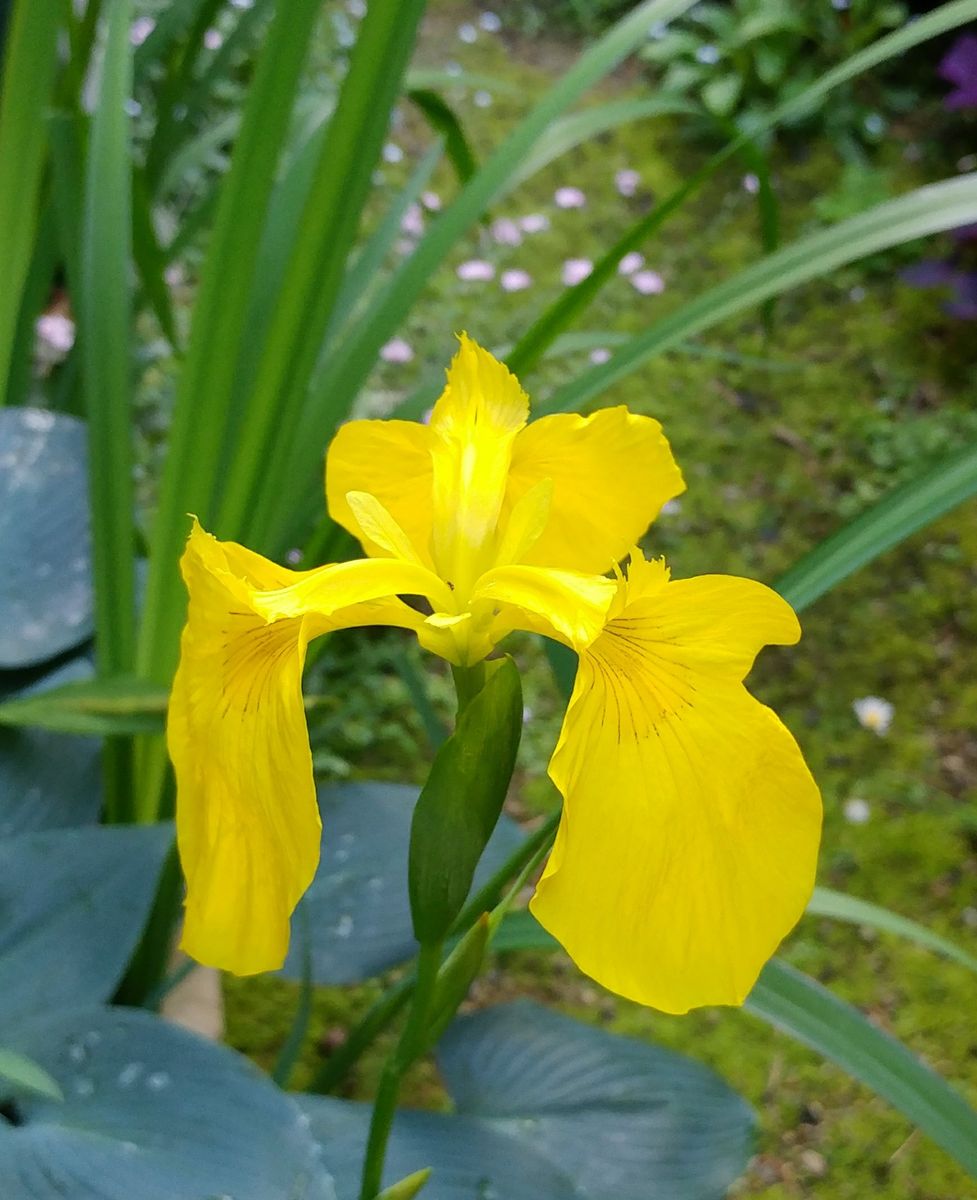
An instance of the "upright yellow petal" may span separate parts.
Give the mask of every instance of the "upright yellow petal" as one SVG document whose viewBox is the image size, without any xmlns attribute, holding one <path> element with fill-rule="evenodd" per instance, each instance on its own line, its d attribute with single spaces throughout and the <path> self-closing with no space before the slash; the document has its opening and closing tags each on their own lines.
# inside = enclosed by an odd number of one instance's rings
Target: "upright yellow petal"
<svg viewBox="0 0 977 1200">
<path fill-rule="evenodd" d="M 573 414 L 555 414 L 532 422 L 515 437 L 503 519 L 522 496 L 544 478 L 553 481 L 553 493 L 547 526 L 524 559 L 529 563 L 596 573 L 606 573 L 640 539 L 665 502 L 684 491 L 685 485 L 659 423 L 650 417 L 629 413 L 625 407 L 615 407 L 584 417 Z"/>
<path fill-rule="evenodd" d="M 376 576 L 380 562 L 362 563 L 370 575 L 357 594 L 368 602 L 355 604 L 348 563 L 328 614 L 320 584 L 318 612 L 298 612 L 270 622 L 260 607 L 261 596 L 278 594 L 321 572 L 299 573 L 286 570 L 233 543 L 221 543 L 195 524 L 181 564 L 191 599 L 169 711 L 168 743 L 177 778 L 177 834 L 188 889 L 183 946 L 194 959 L 244 975 L 280 967 L 287 951 L 290 914 L 315 873 L 319 855 L 320 829 L 301 685 L 307 639 L 332 628 L 373 623 L 416 625 L 424 618 L 382 591 L 393 581 Z"/>
<path fill-rule="evenodd" d="M 513 375 L 499 361 L 463 334 L 459 349 L 448 370 L 446 388 L 434 407 L 430 423 L 433 472 L 433 553 L 438 572 L 466 599 L 477 577 L 494 562 L 498 523 L 506 491 L 513 440 L 528 418 L 528 398 Z"/>
<path fill-rule="evenodd" d="M 799 636 L 796 618 L 783 600 L 757 582 L 715 576 L 671 583 L 660 563 L 635 562 L 625 605 L 581 659 L 574 691 L 549 773 L 566 800 L 558 840 L 531 907 L 584 971 L 615 992 L 667 1012 L 680 1013 L 705 1004 L 742 1004 L 764 963 L 803 912 L 813 885 L 821 815 L 819 793 L 793 738 L 774 713 L 754 699 L 740 683 L 763 643 L 791 643 Z"/>
<path fill-rule="evenodd" d="M 386 550 L 366 537 L 346 498 L 350 492 L 365 492 L 375 497 L 405 533 L 422 559 L 431 566 L 432 490 L 431 431 L 427 425 L 399 420 L 356 420 L 341 426 L 329 447 L 326 460 L 326 490 L 329 512 L 334 519 L 361 541 L 365 551 L 372 556 L 386 554 Z"/>
</svg>

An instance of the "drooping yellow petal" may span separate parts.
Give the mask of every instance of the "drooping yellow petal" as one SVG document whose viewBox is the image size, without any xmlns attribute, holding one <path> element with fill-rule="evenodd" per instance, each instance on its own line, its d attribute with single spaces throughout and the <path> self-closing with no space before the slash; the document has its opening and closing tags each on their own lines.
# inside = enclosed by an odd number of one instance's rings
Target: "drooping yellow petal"
<svg viewBox="0 0 977 1200">
<path fill-rule="evenodd" d="M 432 491 L 434 560 L 439 574 L 467 598 L 476 578 L 494 562 L 498 522 L 506 490 L 513 440 L 528 418 L 528 398 L 515 378 L 501 362 L 462 334 L 459 349 L 448 370 L 446 387 L 433 410 L 430 424 L 433 471 Z"/>
<path fill-rule="evenodd" d="M 334 519 L 361 541 L 365 551 L 372 556 L 387 553 L 365 536 L 346 499 L 350 492 L 365 492 L 375 497 L 405 533 L 425 563 L 431 566 L 432 492 L 431 431 L 425 424 L 398 420 L 356 420 L 341 426 L 329 447 L 326 460 L 326 489 L 328 509 Z"/>
<path fill-rule="evenodd" d="M 686 486 L 657 420 L 628 412 L 624 407 L 615 407 L 584 417 L 573 414 L 556 414 L 531 422 L 515 436 L 503 520 L 520 498 L 541 479 L 552 479 L 554 488 L 547 526 L 525 558 L 525 562 L 603 574 L 640 539 L 665 502 L 683 492 Z"/>
<path fill-rule="evenodd" d="M 531 906 L 536 916 L 562 943 L 583 970 L 615 992 L 668 1012 L 680 1013 L 705 1004 L 742 1004 L 764 963 L 803 912 L 813 885 L 820 825 L 820 796 L 793 738 L 774 713 L 754 699 L 740 682 L 763 643 L 793 643 L 799 634 L 795 616 L 783 600 L 756 582 L 716 576 L 671 583 L 659 563 L 634 563 L 626 605 L 581 659 L 574 691 L 549 773 L 566 800 L 559 838 Z"/>
<path fill-rule="evenodd" d="M 290 913 L 316 872 L 321 834 L 301 687 L 307 639 L 331 628 L 374 623 L 414 625 L 424 619 L 392 597 L 348 606 L 349 590 L 338 592 L 336 609 L 328 617 L 298 613 L 270 623 L 258 609 L 258 597 L 294 586 L 309 575 L 286 570 L 233 543 L 221 543 L 195 524 L 181 564 L 191 598 L 169 710 L 167 741 L 177 776 L 177 834 L 188 889 L 183 946 L 194 959 L 244 975 L 280 967 L 287 951 Z"/>
</svg>

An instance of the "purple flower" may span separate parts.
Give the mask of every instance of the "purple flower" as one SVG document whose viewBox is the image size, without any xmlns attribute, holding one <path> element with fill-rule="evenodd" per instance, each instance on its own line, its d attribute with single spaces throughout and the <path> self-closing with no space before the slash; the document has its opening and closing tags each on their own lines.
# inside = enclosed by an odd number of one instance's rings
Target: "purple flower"
<svg viewBox="0 0 977 1200">
<path fill-rule="evenodd" d="M 949 315 L 961 320 L 977 320 L 977 271 L 968 271 L 957 266 L 953 260 L 923 260 L 901 272 L 901 279 L 912 286 L 924 288 L 935 287 L 944 287 L 950 290 L 950 297 L 944 305 L 944 311 Z"/>
<path fill-rule="evenodd" d="M 419 237 L 423 234 L 424 228 L 424 222 L 422 210 L 418 204 L 411 204 L 405 212 L 401 222 L 401 230 L 410 236 L 415 237 Z"/>
<path fill-rule="evenodd" d="M 518 219 L 518 224 L 520 228 L 524 233 L 531 234 L 542 232 L 550 228 L 550 220 L 546 215 L 538 213 L 532 213 Z"/>
<path fill-rule="evenodd" d="M 626 168 L 616 172 L 615 177 L 615 186 L 620 195 L 627 198 L 634 196 L 640 183 L 640 174 L 634 169 Z"/>
<path fill-rule="evenodd" d="M 557 189 L 554 195 L 554 202 L 560 209 L 572 209 L 581 208 L 586 205 L 586 196 L 580 188 L 572 186 L 564 186 Z"/>
<path fill-rule="evenodd" d="M 495 274 L 495 269 L 492 264 L 484 260 L 475 259 L 464 262 L 459 265 L 456 272 L 459 279 L 466 282 L 486 282 L 492 280 Z"/>
<path fill-rule="evenodd" d="M 644 263 L 644 256 L 635 250 L 624 255 L 619 262 L 618 267 L 619 274 L 626 276 L 632 275 L 643 267 Z"/>
<path fill-rule="evenodd" d="M 414 353 L 410 345 L 402 338 L 396 337 L 381 347 L 380 356 L 385 362 L 397 364 L 407 364 L 414 358 Z"/>
<path fill-rule="evenodd" d="M 492 223 L 491 230 L 492 237 L 497 244 L 509 246 L 518 246 L 522 240 L 522 234 L 516 221 L 509 218 L 502 217 L 497 219 Z"/>
<path fill-rule="evenodd" d="M 443 205 L 440 196 L 436 193 L 432 191 L 425 191 L 421 196 L 421 202 L 426 209 L 433 212 L 439 211 Z"/>
<path fill-rule="evenodd" d="M 658 272 L 649 269 L 638 271 L 629 278 L 634 289 L 643 295 L 650 295 L 659 294 L 665 290 L 665 283 L 662 277 Z"/>
<path fill-rule="evenodd" d="M 581 282 L 590 275 L 593 269 L 592 260 L 580 258 L 578 259 L 569 259 L 564 262 L 562 272 L 562 282 L 567 286 L 573 286 Z"/>
<path fill-rule="evenodd" d="M 759 193 L 760 183 L 758 176 L 753 173 L 749 173 L 742 178 L 742 186 L 749 194 L 755 194 Z"/>
<path fill-rule="evenodd" d="M 945 108 L 952 110 L 977 107 L 977 36 L 969 33 L 959 36 L 941 62 L 938 69 L 940 76 L 956 87 L 944 100 Z"/>
<path fill-rule="evenodd" d="M 521 291 L 531 286 L 532 278 L 524 269 L 512 268 L 503 271 L 500 277 L 500 284 L 503 290 L 507 292 Z"/>
</svg>

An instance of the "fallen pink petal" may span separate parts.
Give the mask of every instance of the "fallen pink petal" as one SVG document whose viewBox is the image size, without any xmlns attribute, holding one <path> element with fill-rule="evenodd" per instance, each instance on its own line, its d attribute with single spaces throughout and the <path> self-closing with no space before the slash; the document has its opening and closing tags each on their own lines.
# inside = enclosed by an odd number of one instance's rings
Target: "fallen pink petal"
<svg viewBox="0 0 977 1200">
<path fill-rule="evenodd" d="M 586 204 L 586 195 L 580 188 L 572 186 L 564 186 L 557 189 L 554 195 L 554 202 L 557 207 L 566 210 L 583 208 Z"/>
<path fill-rule="evenodd" d="M 580 258 L 566 260 L 563 265 L 561 277 L 563 283 L 567 286 L 573 286 L 581 282 L 593 272 L 593 262 L 588 259 Z"/>
<path fill-rule="evenodd" d="M 467 282 L 484 282 L 491 281 L 495 275 L 495 267 L 486 260 L 474 259 L 461 263 L 457 268 L 456 274 L 460 280 Z"/>
<path fill-rule="evenodd" d="M 634 289 L 643 295 L 654 295 L 662 293 L 665 289 L 665 281 L 659 273 L 653 270 L 648 269 L 638 271 L 629 278 Z"/>
</svg>

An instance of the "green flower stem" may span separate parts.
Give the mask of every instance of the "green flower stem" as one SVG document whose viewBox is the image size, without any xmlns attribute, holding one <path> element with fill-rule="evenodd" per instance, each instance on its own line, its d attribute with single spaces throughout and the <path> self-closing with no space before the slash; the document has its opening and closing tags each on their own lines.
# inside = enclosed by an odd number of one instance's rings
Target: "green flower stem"
<svg viewBox="0 0 977 1200">
<path fill-rule="evenodd" d="M 415 973 L 411 971 L 388 988 L 370 1007 L 357 1024 L 351 1029 L 345 1042 L 317 1073 L 309 1087 L 310 1091 L 317 1094 L 329 1094 L 347 1077 L 356 1063 L 375 1041 L 395 1020 L 409 1000 L 414 989 Z M 560 817 L 560 810 L 556 810 L 509 858 L 476 893 L 468 902 L 449 932 L 451 938 L 465 934 L 485 911 L 489 911 L 496 905 L 507 881 L 520 876 L 550 848 Z"/>
<path fill-rule="evenodd" d="M 375 1200 L 381 1189 L 384 1160 L 402 1080 L 407 1070 L 427 1048 L 430 1010 L 436 987 L 443 945 L 440 941 L 420 946 L 411 1009 L 398 1045 L 385 1064 L 373 1110 L 362 1177 L 360 1200 Z"/>
<path fill-rule="evenodd" d="M 486 665 L 484 661 L 469 667 L 451 666 L 457 695 L 459 716 L 482 689 L 486 681 Z"/>
</svg>

